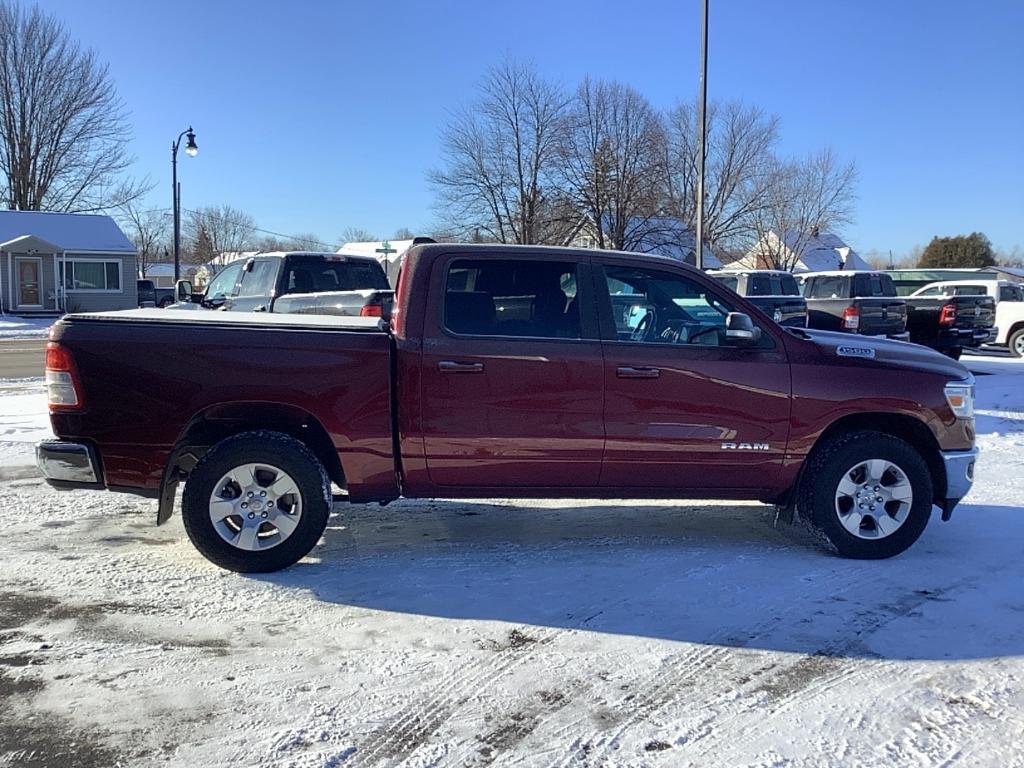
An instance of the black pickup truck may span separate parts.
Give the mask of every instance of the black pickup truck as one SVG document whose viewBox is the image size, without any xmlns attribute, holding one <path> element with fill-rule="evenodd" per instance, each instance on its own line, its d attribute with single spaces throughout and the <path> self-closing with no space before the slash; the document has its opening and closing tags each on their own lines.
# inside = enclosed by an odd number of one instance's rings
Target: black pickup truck
<svg viewBox="0 0 1024 768">
<path fill-rule="evenodd" d="M 272 312 L 276 313 L 382 317 L 387 315 L 393 298 L 393 292 L 379 263 L 374 258 L 330 253 L 290 252 L 286 253 L 267 253 L 237 260 L 226 265 L 212 278 L 203 293 L 194 293 L 190 281 L 179 281 L 177 290 L 179 301 L 172 309 Z"/>
<path fill-rule="evenodd" d="M 806 327 L 808 314 L 806 301 L 801 294 L 799 285 L 795 277 L 789 272 L 778 270 L 718 270 L 707 273 L 712 277 L 748 300 L 781 325 L 785 326 Z"/>
<path fill-rule="evenodd" d="M 808 309 L 808 326 L 812 328 L 874 336 L 885 336 L 892 339 L 910 341 L 910 335 L 906 329 L 908 312 L 906 300 L 897 297 L 895 286 L 890 276 L 883 272 L 843 271 L 809 273 L 800 277 Z"/>
<path fill-rule="evenodd" d="M 964 348 L 977 348 L 996 339 L 995 318 L 996 307 L 994 299 L 988 295 L 965 295 L 906 296 L 908 311 L 907 329 L 913 342 L 931 347 L 954 359 L 959 359 Z"/>
</svg>

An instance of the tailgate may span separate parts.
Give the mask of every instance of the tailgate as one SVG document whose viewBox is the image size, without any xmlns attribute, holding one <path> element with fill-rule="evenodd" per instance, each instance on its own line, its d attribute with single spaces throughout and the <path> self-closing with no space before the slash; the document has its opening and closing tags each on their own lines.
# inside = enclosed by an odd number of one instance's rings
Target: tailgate
<svg viewBox="0 0 1024 768">
<path fill-rule="evenodd" d="M 860 318 L 859 333 L 866 335 L 882 335 L 899 334 L 906 330 L 907 306 L 905 301 L 901 299 L 884 297 L 877 298 L 860 298 L 854 300 L 854 304 L 859 310 Z"/>
<path fill-rule="evenodd" d="M 807 325 L 807 301 L 801 296 L 756 296 L 746 298 L 752 303 L 781 325 L 804 327 Z"/>
<path fill-rule="evenodd" d="M 955 302 L 957 310 L 954 327 L 964 329 L 989 328 L 995 324 L 995 303 L 993 298 L 989 296 L 962 295 L 951 298 L 950 301 Z"/>
</svg>

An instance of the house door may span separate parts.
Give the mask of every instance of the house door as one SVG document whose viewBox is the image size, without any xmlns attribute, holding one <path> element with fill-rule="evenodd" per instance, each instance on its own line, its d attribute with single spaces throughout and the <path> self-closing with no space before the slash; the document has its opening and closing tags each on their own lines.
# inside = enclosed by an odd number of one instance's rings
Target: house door
<svg viewBox="0 0 1024 768">
<path fill-rule="evenodd" d="M 42 289 L 41 285 L 42 271 L 42 259 L 37 257 L 15 257 L 15 265 L 17 277 L 18 308 L 42 308 Z"/>
</svg>

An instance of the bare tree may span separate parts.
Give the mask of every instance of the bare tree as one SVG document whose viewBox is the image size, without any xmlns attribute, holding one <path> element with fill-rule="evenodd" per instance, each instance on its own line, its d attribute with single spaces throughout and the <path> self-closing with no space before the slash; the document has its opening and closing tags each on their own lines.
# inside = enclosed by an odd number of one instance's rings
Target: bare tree
<svg viewBox="0 0 1024 768">
<path fill-rule="evenodd" d="M 664 181 L 665 129 L 660 115 L 641 94 L 629 86 L 614 82 L 593 81 L 587 78 L 579 86 L 567 121 L 568 129 L 561 147 L 561 164 L 564 183 L 587 228 L 591 230 L 599 248 L 646 250 L 667 226 L 661 203 Z"/>
<path fill-rule="evenodd" d="M 392 236 L 392 239 L 397 240 L 407 240 L 412 239 L 416 236 L 414 232 L 407 227 L 401 227 L 396 230 Z"/>
<path fill-rule="evenodd" d="M 82 212 L 115 208 L 140 197 L 150 186 L 122 178 L 133 160 L 126 149 L 130 136 L 125 111 L 105 66 L 92 50 L 82 50 L 57 20 L 35 7 L 26 11 L 10 0 L 0 0 L 0 172 L 3 176 L 3 204 L 10 209 Z"/>
<path fill-rule="evenodd" d="M 503 243 L 561 243 L 574 222 L 565 216 L 564 196 L 560 195 L 553 177 L 557 169 L 561 129 L 568 100 L 560 87 L 541 78 L 531 64 L 508 60 L 488 72 L 479 86 L 479 99 L 454 115 L 442 133 L 443 168 L 428 175 L 439 197 L 438 208 L 446 229 L 466 239 L 475 233 L 480 237 Z"/>
<path fill-rule="evenodd" d="M 228 205 L 206 207 L 189 212 L 187 231 L 191 247 L 190 260 L 194 263 L 207 263 L 224 253 L 236 253 L 251 249 L 255 246 L 255 221 L 249 214 Z"/>
<path fill-rule="evenodd" d="M 774 149 L 778 139 L 778 118 L 758 108 L 736 102 L 710 103 L 707 112 L 708 127 L 705 172 L 704 240 L 716 250 L 726 250 L 752 238 L 755 229 L 753 217 L 766 202 L 773 179 Z M 697 141 L 699 112 L 696 103 L 680 103 L 668 113 L 668 140 L 666 147 L 667 206 L 674 216 L 692 230 L 696 230 L 696 213 L 698 156 Z"/>
<path fill-rule="evenodd" d="M 301 233 L 288 236 L 268 234 L 260 237 L 254 244 L 255 249 L 262 252 L 289 251 L 336 251 L 336 246 L 327 243 L 313 233 Z"/>
<path fill-rule="evenodd" d="M 157 209 L 146 209 L 135 202 L 128 202 L 120 206 L 117 217 L 121 227 L 132 241 L 136 248 L 138 256 L 138 264 L 141 277 L 145 277 L 148 269 L 170 247 L 169 232 L 171 220 L 166 211 Z"/>
<path fill-rule="evenodd" d="M 339 239 L 342 244 L 352 242 L 370 242 L 381 240 L 376 235 L 365 229 L 358 227 L 350 227 L 344 229 Z"/>
<path fill-rule="evenodd" d="M 765 202 L 755 213 L 753 220 L 758 238 L 755 253 L 759 262 L 771 268 L 793 271 L 807 246 L 818 234 L 834 230 L 852 221 L 857 173 L 853 162 L 842 164 L 829 148 L 793 162 L 776 160 Z"/>
</svg>

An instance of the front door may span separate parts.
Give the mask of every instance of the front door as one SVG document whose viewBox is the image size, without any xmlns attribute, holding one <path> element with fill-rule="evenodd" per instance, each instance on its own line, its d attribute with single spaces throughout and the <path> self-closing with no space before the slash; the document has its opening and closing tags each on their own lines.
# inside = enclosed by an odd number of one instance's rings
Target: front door
<svg viewBox="0 0 1024 768">
<path fill-rule="evenodd" d="M 512 259 L 443 258 L 434 264 L 426 316 L 420 382 L 423 445 L 429 482 L 439 486 L 481 487 L 597 487 L 603 450 L 603 363 L 587 261 L 568 258 L 564 261 L 525 255 Z"/>
<path fill-rule="evenodd" d="M 703 280 L 674 271 L 624 264 L 595 270 L 597 288 L 602 294 L 606 400 L 605 413 L 606 447 L 600 485 L 612 488 L 670 488 L 683 492 L 736 491 L 773 487 L 787 447 L 790 415 L 790 370 L 782 343 L 766 330 L 759 347 L 731 347 L 725 337 L 725 317 L 732 308 L 726 296 Z"/>
<path fill-rule="evenodd" d="M 18 308 L 42 308 L 42 259 L 37 257 L 15 257 L 15 269 L 17 277 Z"/>
</svg>

